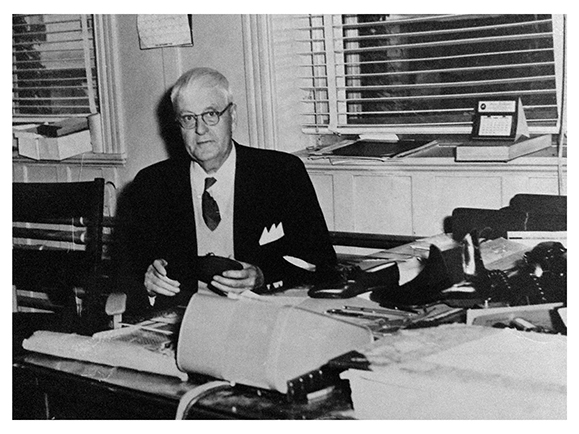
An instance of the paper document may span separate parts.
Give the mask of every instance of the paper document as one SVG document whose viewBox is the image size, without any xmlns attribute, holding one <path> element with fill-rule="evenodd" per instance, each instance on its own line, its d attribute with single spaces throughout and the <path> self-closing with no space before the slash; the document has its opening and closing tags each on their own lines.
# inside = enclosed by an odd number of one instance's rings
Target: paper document
<svg viewBox="0 0 579 434">
<path fill-rule="evenodd" d="M 534 382 L 541 382 L 566 387 L 567 370 L 566 355 L 567 341 L 566 336 L 526 332 L 522 332 L 510 329 L 504 329 L 499 333 L 459 345 L 442 352 L 425 357 L 424 361 L 453 368 L 463 369 L 493 376 L 507 377 Z"/>
<path fill-rule="evenodd" d="M 141 49 L 145 49 L 172 46 L 193 46 L 192 32 L 187 14 L 163 14 L 161 15 L 147 14 L 138 15 L 137 23 L 140 45 Z"/>
</svg>

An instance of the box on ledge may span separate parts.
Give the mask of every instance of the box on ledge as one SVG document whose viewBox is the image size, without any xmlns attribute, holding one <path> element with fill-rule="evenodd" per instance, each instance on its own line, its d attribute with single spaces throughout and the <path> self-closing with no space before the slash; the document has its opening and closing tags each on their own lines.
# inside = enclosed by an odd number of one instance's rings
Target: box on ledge
<svg viewBox="0 0 579 434">
<path fill-rule="evenodd" d="M 466 143 L 456 147 L 455 161 L 505 162 L 548 148 L 552 146 L 552 136 L 548 134 L 529 138 L 524 138 L 514 141 L 497 140 L 493 141 L 481 140 L 472 140 Z"/>
<path fill-rule="evenodd" d="M 46 137 L 37 133 L 36 127 L 26 129 L 13 131 L 18 143 L 18 153 L 23 156 L 36 160 L 54 160 L 59 161 L 83 153 L 92 151 L 90 131 L 88 129 L 59 137 Z"/>
</svg>

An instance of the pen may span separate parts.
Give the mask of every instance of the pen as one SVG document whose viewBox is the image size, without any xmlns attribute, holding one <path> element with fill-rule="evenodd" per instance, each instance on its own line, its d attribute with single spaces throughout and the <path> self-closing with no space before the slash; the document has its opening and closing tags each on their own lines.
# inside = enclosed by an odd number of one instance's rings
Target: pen
<svg viewBox="0 0 579 434">
<path fill-rule="evenodd" d="M 391 266 L 397 263 L 393 260 L 387 260 L 387 261 L 381 264 L 375 265 L 372 267 L 365 270 L 367 272 L 374 272 L 379 271 L 383 269 Z"/>
<path fill-rule="evenodd" d="M 431 249 L 430 248 L 426 246 L 414 245 L 409 246 L 413 249 L 419 250 L 423 250 L 427 251 Z"/>
<path fill-rule="evenodd" d="M 389 257 L 392 255 L 396 255 L 409 257 L 413 257 L 416 255 L 409 253 L 402 252 L 388 251 L 384 251 L 386 252 L 377 253 L 381 256 L 368 256 L 363 258 L 363 260 L 372 259 L 382 260 L 393 259 Z"/>
<path fill-rule="evenodd" d="M 348 311 L 372 314 L 383 315 L 388 315 L 401 316 L 405 317 L 412 316 L 418 312 L 405 310 L 382 308 L 369 308 L 353 306 L 346 305 L 342 308 Z"/>
<path fill-rule="evenodd" d="M 376 313 L 369 313 L 350 311 L 342 309 L 327 309 L 326 313 L 334 315 L 346 316 L 351 317 L 355 317 L 363 319 L 374 320 L 378 320 L 378 319 L 382 320 L 399 321 L 399 319 L 392 318 L 392 315 Z"/>
<path fill-rule="evenodd" d="M 208 289 L 212 291 L 218 295 L 225 297 L 227 297 L 227 293 L 226 292 L 219 289 L 208 283 L 207 288 Z"/>
<path fill-rule="evenodd" d="M 403 259 L 398 259 L 382 257 L 370 257 L 362 259 L 362 262 L 369 262 L 388 261 L 393 262 L 402 261 L 406 261 Z"/>
<path fill-rule="evenodd" d="M 329 309 L 325 312 L 329 314 L 356 317 L 367 317 L 369 316 L 362 313 L 354 312 L 349 312 L 339 309 Z"/>
</svg>

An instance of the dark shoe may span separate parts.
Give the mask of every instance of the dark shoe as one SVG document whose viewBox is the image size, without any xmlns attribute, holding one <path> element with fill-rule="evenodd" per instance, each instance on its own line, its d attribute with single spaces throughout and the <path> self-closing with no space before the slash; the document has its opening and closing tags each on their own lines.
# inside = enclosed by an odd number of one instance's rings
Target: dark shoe
<svg viewBox="0 0 579 434">
<path fill-rule="evenodd" d="M 325 284 L 315 284 L 308 292 L 308 296 L 312 298 L 336 298 L 340 299 L 351 298 L 368 291 L 369 290 L 354 280 L 348 280 L 346 281 L 333 282 Z"/>
<path fill-rule="evenodd" d="M 398 265 L 394 264 L 373 272 L 361 270 L 358 266 L 346 267 L 340 271 L 335 278 L 318 282 L 308 291 L 308 295 L 313 298 L 351 298 L 379 287 L 381 288 L 386 287 L 392 288 L 398 287 L 399 275 Z"/>
<path fill-rule="evenodd" d="M 379 303 L 384 306 L 399 306 L 410 307 L 419 306 L 442 300 L 445 297 L 442 291 L 452 286 L 452 281 L 440 249 L 436 245 L 431 245 L 428 258 L 424 269 L 412 280 L 401 286 L 376 288 L 372 293 L 370 299 Z"/>
</svg>

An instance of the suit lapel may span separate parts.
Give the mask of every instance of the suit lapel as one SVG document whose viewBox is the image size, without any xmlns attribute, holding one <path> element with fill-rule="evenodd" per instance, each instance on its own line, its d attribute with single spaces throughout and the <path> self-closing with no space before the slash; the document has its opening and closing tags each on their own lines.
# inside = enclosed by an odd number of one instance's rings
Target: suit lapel
<svg viewBox="0 0 579 434">
<path fill-rule="evenodd" d="M 173 202 L 177 207 L 174 211 L 176 227 L 182 228 L 184 239 L 183 241 L 190 245 L 195 255 L 197 254 L 197 244 L 195 226 L 195 222 L 190 175 L 190 160 L 185 158 L 182 162 L 181 159 L 175 167 L 174 178 L 165 180 L 172 184 L 168 186 L 168 191 L 173 191 L 175 198 Z"/>
<path fill-rule="evenodd" d="M 251 216 L 255 215 L 255 210 L 258 205 L 257 195 L 255 193 L 259 191 L 259 187 L 256 184 L 258 181 L 255 173 L 250 169 L 251 165 L 250 158 L 247 148 L 234 143 L 236 147 L 237 156 L 234 195 L 234 220 L 233 225 L 235 257 L 247 257 L 252 251 L 252 227 L 256 225 Z"/>
</svg>

